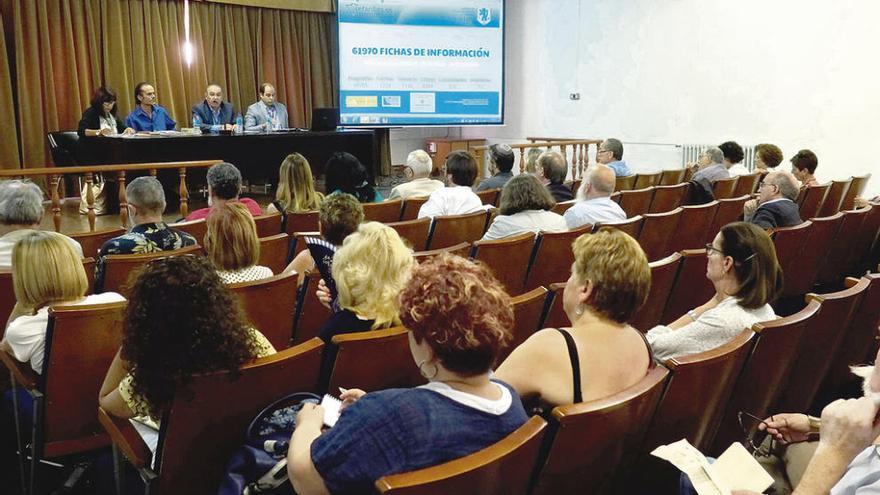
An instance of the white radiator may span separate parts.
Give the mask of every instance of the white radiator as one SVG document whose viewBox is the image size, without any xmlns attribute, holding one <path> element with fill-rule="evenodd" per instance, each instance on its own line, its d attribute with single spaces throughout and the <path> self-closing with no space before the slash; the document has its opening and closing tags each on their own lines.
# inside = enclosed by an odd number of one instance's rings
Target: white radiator
<svg viewBox="0 0 880 495">
<path fill-rule="evenodd" d="M 717 145 L 703 144 L 683 144 L 678 146 L 681 148 L 682 162 L 681 161 L 683 167 L 690 163 L 696 162 L 703 151 L 708 148 Z M 755 147 L 751 145 L 743 146 L 744 156 L 743 164 L 749 171 L 753 171 L 755 168 Z"/>
</svg>

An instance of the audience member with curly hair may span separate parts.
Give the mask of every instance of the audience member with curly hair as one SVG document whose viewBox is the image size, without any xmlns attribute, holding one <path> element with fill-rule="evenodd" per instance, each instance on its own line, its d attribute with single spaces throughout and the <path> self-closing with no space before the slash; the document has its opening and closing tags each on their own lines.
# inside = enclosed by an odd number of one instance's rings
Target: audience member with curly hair
<svg viewBox="0 0 880 495">
<path fill-rule="evenodd" d="M 563 307 L 573 326 L 563 329 L 544 329 L 534 334 L 514 350 L 496 371 L 495 377 L 511 384 L 524 399 L 535 402 L 547 411 L 558 405 L 575 403 L 607 397 L 627 388 L 643 378 L 651 363 L 651 352 L 642 334 L 628 325 L 628 321 L 645 302 L 650 288 L 651 274 L 647 259 L 639 244 L 631 236 L 607 226 L 595 234 L 583 234 L 573 244 L 575 262 L 563 293 Z"/>
<path fill-rule="evenodd" d="M 548 189 L 542 185 L 536 176 L 529 174 L 521 174 L 510 179 L 502 188 L 499 214 L 495 217 L 482 239 L 487 240 L 499 239 L 525 232 L 565 232 L 568 228 L 565 219 L 560 215 L 551 211 L 556 203 Z"/>
<path fill-rule="evenodd" d="M 780 148 L 773 144 L 763 143 L 755 146 L 754 164 L 755 162 L 756 171 L 763 173 L 767 173 L 769 169 L 775 169 L 781 162 L 783 158 L 783 154 Z"/>
<path fill-rule="evenodd" d="M 373 483 L 382 476 L 435 465 L 473 453 L 500 440 L 524 423 L 527 418 L 516 392 L 504 383 L 490 378 L 490 370 L 501 347 L 508 341 L 513 315 L 510 298 L 486 268 L 459 257 L 443 253 L 417 267 L 399 297 L 401 320 L 408 330 L 412 357 L 429 383 L 413 389 L 392 389 L 365 394 L 362 390 L 352 389 L 343 394 L 343 411 L 336 425 L 322 434 L 323 409 L 313 404 L 306 404 L 298 415 L 288 454 L 288 472 L 295 490 L 302 495 L 321 493 L 366 493 L 372 491 Z"/>
<path fill-rule="evenodd" d="M 719 148 L 722 152 L 724 157 L 722 163 L 728 170 L 730 177 L 749 174 L 748 170 L 742 163 L 745 156 L 743 148 L 739 144 L 734 141 L 728 141 L 719 145 Z"/>
<path fill-rule="evenodd" d="M 131 289 L 131 301 L 125 312 L 122 347 L 111 364 L 100 391 L 100 404 L 108 413 L 123 418 L 139 417 L 142 422 L 153 425 L 173 400 L 176 388 L 182 383 L 184 387 L 194 374 L 225 370 L 235 373 L 242 365 L 254 359 L 275 353 L 275 349 L 259 331 L 249 326 L 236 297 L 227 290 L 211 263 L 206 258 L 194 256 L 179 256 L 157 260 L 148 264 L 137 277 Z"/>
<path fill-rule="evenodd" d="M 204 247 L 209 259 L 215 266 L 218 274 L 225 284 L 229 284 L 259 280 L 273 276 L 272 270 L 268 267 L 257 265 L 260 255 L 260 244 L 254 219 L 244 204 L 228 202 L 214 207 L 211 214 L 207 219 L 206 232 L 204 239 Z"/>
</svg>

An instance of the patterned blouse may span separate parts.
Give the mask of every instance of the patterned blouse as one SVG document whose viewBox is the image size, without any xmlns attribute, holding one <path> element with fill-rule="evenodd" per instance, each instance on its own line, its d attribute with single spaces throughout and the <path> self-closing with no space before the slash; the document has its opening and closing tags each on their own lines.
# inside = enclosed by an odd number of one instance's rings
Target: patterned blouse
<svg viewBox="0 0 880 495">
<path fill-rule="evenodd" d="M 272 270 L 266 266 L 255 265 L 235 271 L 228 271 L 218 270 L 217 272 L 223 283 L 228 285 L 238 283 L 256 281 L 271 277 L 274 275 Z"/>
</svg>

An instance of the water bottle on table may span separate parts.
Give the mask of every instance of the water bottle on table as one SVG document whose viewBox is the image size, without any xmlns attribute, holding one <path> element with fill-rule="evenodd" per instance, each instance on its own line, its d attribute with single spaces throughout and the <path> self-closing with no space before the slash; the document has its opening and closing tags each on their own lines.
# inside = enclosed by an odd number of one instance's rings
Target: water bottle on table
<svg viewBox="0 0 880 495">
<path fill-rule="evenodd" d="M 234 133 L 239 134 L 243 133 L 243 120 L 241 115 L 239 114 L 236 118 L 235 122 L 235 126 Z"/>
<path fill-rule="evenodd" d="M 193 119 L 193 133 L 196 134 L 201 134 L 201 127 L 202 123 L 200 118 L 198 114 L 193 114 L 192 121 Z"/>
</svg>

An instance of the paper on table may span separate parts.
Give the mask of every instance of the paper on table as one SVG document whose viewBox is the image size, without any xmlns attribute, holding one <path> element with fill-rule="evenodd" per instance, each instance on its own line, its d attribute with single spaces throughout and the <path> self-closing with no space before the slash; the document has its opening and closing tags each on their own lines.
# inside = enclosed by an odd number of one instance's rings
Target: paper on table
<svg viewBox="0 0 880 495">
<path fill-rule="evenodd" d="M 328 427 L 333 427 L 336 423 L 340 415 L 340 410 L 342 402 L 338 399 L 328 394 L 325 394 L 320 404 L 324 411 L 324 424 Z"/>
<path fill-rule="evenodd" d="M 773 484 L 773 479 L 740 443 L 735 442 L 711 465 L 711 469 L 724 484 L 739 490 L 748 490 L 761 493 Z"/>
<path fill-rule="evenodd" d="M 673 443 L 657 447 L 651 454 L 662 459 L 666 460 L 688 475 L 694 488 L 699 495 L 727 495 L 731 492 L 724 487 L 719 485 L 705 456 L 689 443 L 686 438 Z"/>
</svg>

